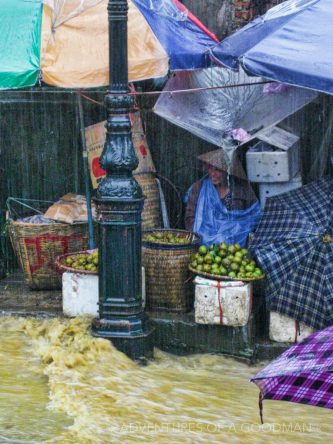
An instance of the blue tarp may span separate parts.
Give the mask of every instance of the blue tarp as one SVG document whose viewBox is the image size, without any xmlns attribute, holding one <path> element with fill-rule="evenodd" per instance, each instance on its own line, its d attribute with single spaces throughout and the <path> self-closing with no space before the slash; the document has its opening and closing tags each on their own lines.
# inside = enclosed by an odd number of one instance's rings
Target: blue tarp
<svg viewBox="0 0 333 444">
<path fill-rule="evenodd" d="M 170 70 L 188 70 L 204 68 L 209 64 L 208 50 L 218 39 L 189 11 L 177 0 L 160 0 L 153 2 L 145 0 L 132 0 L 135 5 L 141 12 L 169 57 L 170 61 Z"/>
<path fill-rule="evenodd" d="M 333 0 L 290 0 L 271 9 L 264 15 L 256 19 L 240 30 L 224 40 L 210 51 L 214 61 L 236 70 L 240 64 L 247 73 L 289 84 L 312 89 L 326 93 L 333 94 Z"/>
</svg>

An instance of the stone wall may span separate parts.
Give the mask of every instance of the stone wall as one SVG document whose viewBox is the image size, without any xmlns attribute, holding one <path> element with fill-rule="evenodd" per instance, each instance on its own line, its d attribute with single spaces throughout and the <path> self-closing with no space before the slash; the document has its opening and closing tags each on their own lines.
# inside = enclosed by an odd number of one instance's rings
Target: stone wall
<svg viewBox="0 0 333 444">
<path fill-rule="evenodd" d="M 231 0 L 231 3 L 233 3 L 233 11 L 234 25 L 236 29 L 237 29 L 243 26 L 249 21 L 256 17 L 256 16 L 264 14 L 267 10 L 276 5 L 282 2 L 284 0 Z"/>
<path fill-rule="evenodd" d="M 270 8 L 282 2 L 284 0 L 182 0 L 182 3 L 187 7 L 212 31 L 216 34 L 219 39 L 222 39 L 244 25 L 257 16 L 265 13 Z"/>
</svg>

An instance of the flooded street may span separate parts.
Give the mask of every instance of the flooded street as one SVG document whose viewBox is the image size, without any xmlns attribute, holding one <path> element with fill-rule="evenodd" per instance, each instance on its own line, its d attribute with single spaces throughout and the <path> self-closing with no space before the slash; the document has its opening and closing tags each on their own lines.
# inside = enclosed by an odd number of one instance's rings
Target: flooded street
<svg viewBox="0 0 333 444">
<path fill-rule="evenodd" d="M 258 388 L 248 381 L 263 364 L 255 368 L 225 357 L 208 355 L 196 355 L 189 357 L 176 357 L 155 350 L 156 360 L 145 367 L 139 367 L 124 355 L 114 349 L 108 341 L 91 337 L 88 331 L 91 322 L 86 319 L 62 320 L 42 320 L 6 317 L 0 319 L 1 344 L 0 349 L 0 443 L 92 443 L 139 443 L 299 443 L 330 442 L 333 431 L 332 412 L 329 410 L 283 402 L 264 401 L 264 425 L 259 424 Z"/>
</svg>

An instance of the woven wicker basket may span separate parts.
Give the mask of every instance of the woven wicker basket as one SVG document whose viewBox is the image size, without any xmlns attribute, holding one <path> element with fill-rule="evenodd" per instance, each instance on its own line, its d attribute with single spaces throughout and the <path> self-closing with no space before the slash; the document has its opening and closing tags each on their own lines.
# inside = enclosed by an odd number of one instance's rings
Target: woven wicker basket
<svg viewBox="0 0 333 444">
<path fill-rule="evenodd" d="M 161 216 L 160 199 L 158 186 L 155 175 L 152 173 L 147 173 L 143 174 L 139 174 L 135 175 L 135 178 L 140 185 L 142 189 L 144 197 L 145 197 L 143 210 L 142 213 L 142 229 L 147 230 L 151 228 L 156 228 L 161 226 Z"/>
<path fill-rule="evenodd" d="M 192 308 L 193 302 L 193 290 L 189 268 L 190 259 L 192 254 L 195 253 L 200 242 L 200 237 L 194 233 L 182 230 L 158 229 L 159 232 L 173 233 L 191 240 L 190 244 L 162 244 L 143 241 L 142 256 L 142 263 L 145 269 L 146 283 L 146 305 L 148 309 L 159 311 L 186 312 Z M 154 232 L 154 230 L 149 230 L 149 232 Z"/>
<path fill-rule="evenodd" d="M 57 256 L 72 252 L 75 252 L 88 249 L 89 245 L 88 236 L 88 227 L 86 223 L 70 225 L 62 223 L 50 224 L 36 224 L 20 222 L 9 220 L 7 226 L 12 245 L 21 266 L 24 272 L 26 281 L 28 285 L 31 289 L 61 289 L 61 278 L 57 272 L 55 266 L 55 260 Z"/>
</svg>

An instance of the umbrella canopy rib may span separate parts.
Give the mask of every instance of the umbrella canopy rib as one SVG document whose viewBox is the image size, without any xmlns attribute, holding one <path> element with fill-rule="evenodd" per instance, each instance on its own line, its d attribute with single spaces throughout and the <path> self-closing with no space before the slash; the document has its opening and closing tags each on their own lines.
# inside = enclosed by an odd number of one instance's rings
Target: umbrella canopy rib
<svg viewBox="0 0 333 444">
<path fill-rule="evenodd" d="M 268 198 L 262 218 L 251 244 L 251 250 L 267 277 L 266 296 L 268 308 L 317 329 L 323 328 L 333 323 L 333 197 L 333 178 L 326 177 L 295 190 L 284 194 Z"/>
</svg>

